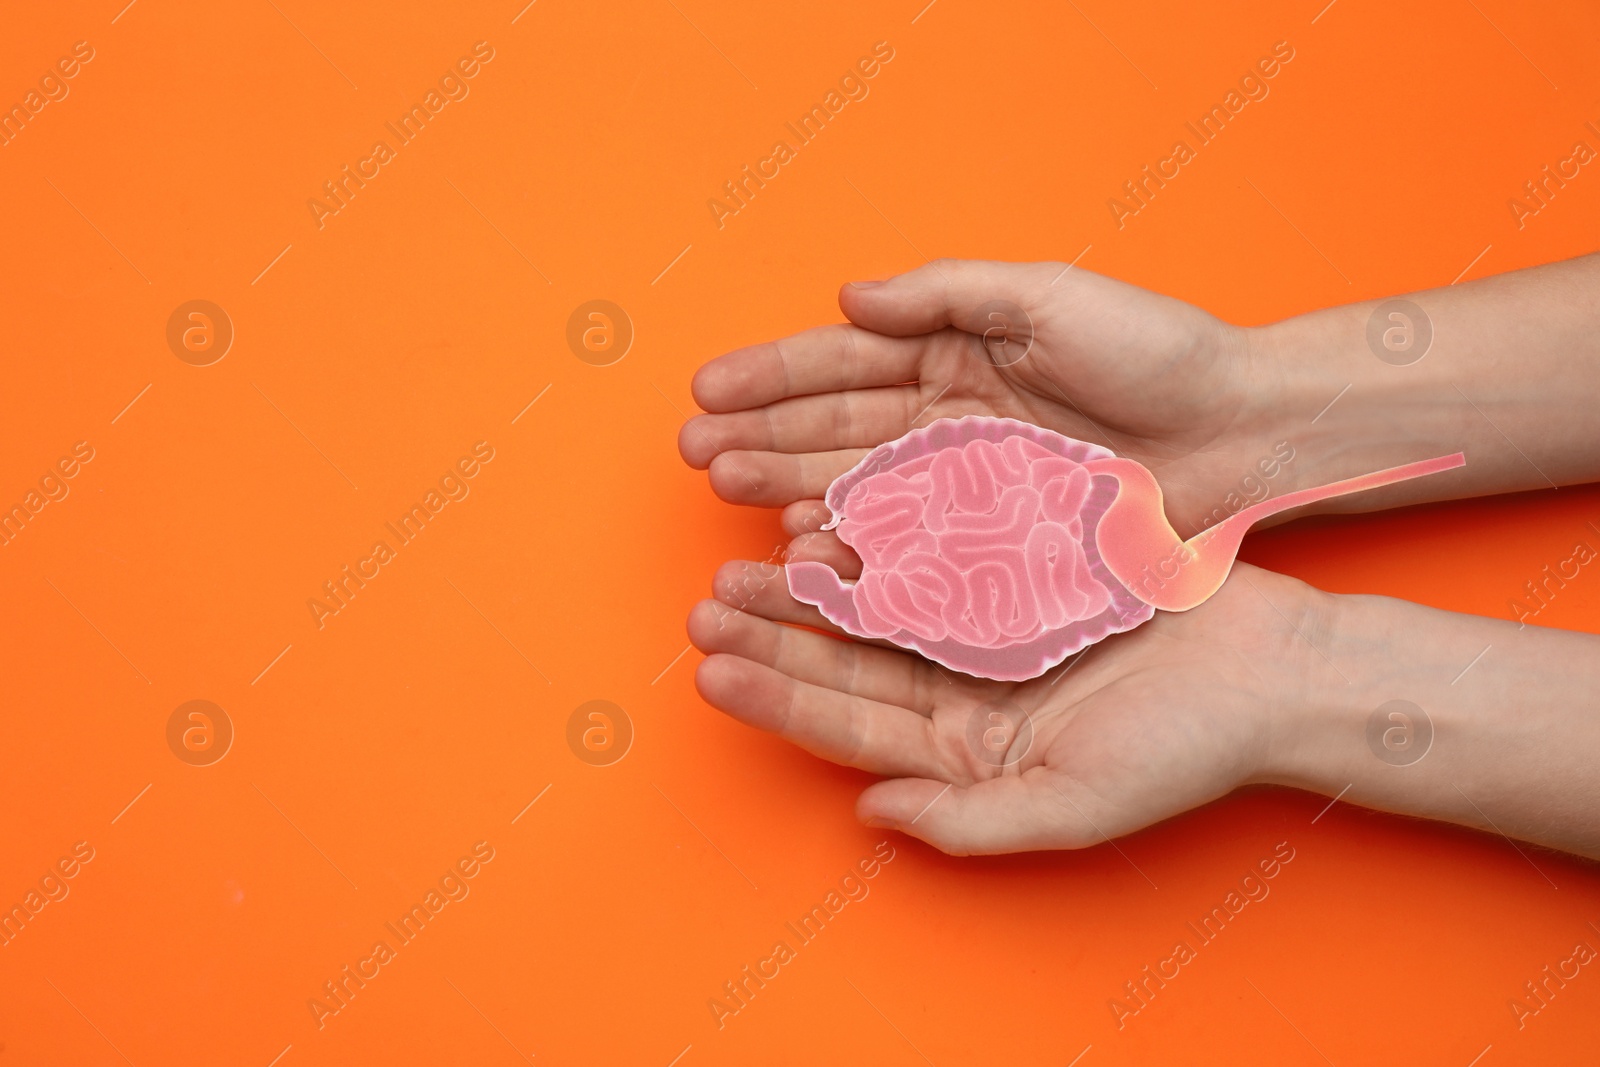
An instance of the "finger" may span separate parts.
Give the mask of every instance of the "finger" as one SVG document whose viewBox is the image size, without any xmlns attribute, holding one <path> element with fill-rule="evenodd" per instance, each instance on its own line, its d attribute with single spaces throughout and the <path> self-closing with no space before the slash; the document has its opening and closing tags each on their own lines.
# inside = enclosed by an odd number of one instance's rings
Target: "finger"
<svg viewBox="0 0 1600 1067">
<path fill-rule="evenodd" d="M 722 604 L 769 620 L 806 626 L 847 637 L 844 630 L 824 617 L 816 607 L 796 600 L 789 592 L 786 573 L 780 565 L 745 561 L 729 561 L 719 568 L 712 582 L 713 597 Z"/>
<path fill-rule="evenodd" d="M 790 592 L 784 568 L 776 564 L 745 561 L 731 561 L 721 566 L 713 580 L 713 596 L 721 603 L 772 621 L 804 626 L 849 638 L 853 641 L 887 649 L 898 649 L 892 642 L 853 636 L 821 614 L 815 606 L 796 600 Z M 961 677 L 931 666 L 947 685 L 962 685 Z"/>
<path fill-rule="evenodd" d="M 928 715 L 932 712 L 934 695 L 943 684 L 925 661 L 903 653 L 843 640 L 791 626 L 782 625 L 736 609 L 715 600 L 703 600 L 690 613 L 687 632 L 695 647 L 707 655 L 726 653 L 766 666 L 801 682 Z"/>
<path fill-rule="evenodd" d="M 713 490 L 719 497 L 730 503 L 769 507 L 784 507 L 797 500 L 821 497 L 833 481 L 856 464 L 870 450 L 863 448 L 793 455 L 770 452 L 732 451 L 719 453 L 709 462 L 709 480 Z"/>
<path fill-rule="evenodd" d="M 690 386 L 696 402 L 707 412 L 729 412 L 759 407 L 786 397 L 900 384 L 916 380 L 925 345 L 920 341 L 880 336 L 845 323 L 815 328 L 788 338 L 740 349 L 709 361 L 696 372 Z"/>
<path fill-rule="evenodd" d="M 776 734 L 814 754 L 838 763 L 885 775 L 941 776 L 947 773 L 934 746 L 931 721 L 911 711 L 802 682 L 769 667 L 734 655 L 717 653 L 702 661 L 696 672 L 696 687 L 706 702 L 745 723 Z"/>
<path fill-rule="evenodd" d="M 780 400 L 758 409 L 696 416 L 683 425 L 679 434 L 679 451 L 690 467 L 705 469 L 717 453 L 732 449 L 788 453 L 817 452 L 847 448 L 870 448 L 903 435 L 910 428 L 912 419 L 926 407 L 920 384 L 857 390 Z"/>
<path fill-rule="evenodd" d="M 835 531 L 825 531 L 816 533 L 802 534 L 791 541 L 785 559 L 785 563 L 806 562 L 821 562 L 833 569 L 843 580 L 859 579 L 863 571 L 863 564 L 858 554 L 841 540 Z"/>
<path fill-rule="evenodd" d="M 924 334 L 949 326 L 980 334 L 993 323 L 980 320 L 976 310 L 986 302 L 1004 299 L 1030 312 L 1039 306 L 1043 296 L 1068 265 L 1059 263 L 1011 263 L 969 260 L 939 260 L 880 283 L 849 283 L 840 290 L 839 303 L 846 316 L 855 324 L 873 332 L 897 337 Z"/>
<path fill-rule="evenodd" d="M 888 826 L 920 839 L 952 855 L 981 855 L 1044 849 L 1082 847 L 1099 839 L 1085 836 L 1073 815 L 1049 786 L 1044 771 L 1020 775 L 1008 775 L 965 786 L 949 784 L 942 780 L 897 779 L 877 783 L 863 792 L 856 805 L 857 817 L 869 826 Z"/>
<path fill-rule="evenodd" d="M 797 501 L 787 506 L 781 514 L 781 526 L 785 533 L 792 538 L 803 534 L 817 532 L 832 518 L 831 513 L 822 498 Z"/>
</svg>

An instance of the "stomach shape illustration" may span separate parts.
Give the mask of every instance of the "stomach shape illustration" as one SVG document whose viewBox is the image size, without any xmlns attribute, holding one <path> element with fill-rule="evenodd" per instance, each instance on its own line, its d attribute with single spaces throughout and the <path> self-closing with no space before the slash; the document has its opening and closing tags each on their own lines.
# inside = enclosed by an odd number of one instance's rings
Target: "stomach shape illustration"
<svg viewBox="0 0 1600 1067">
<path fill-rule="evenodd" d="M 955 670 L 990 679 L 1017 681 L 1037 677 L 1082 648 L 1151 619 L 1156 609 L 1183 611 L 1202 602 L 1222 586 L 1249 525 L 1286 508 L 1462 465 L 1460 453 L 1262 501 L 1184 542 L 1166 521 L 1159 488 L 1147 468 L 1101 447 L 1011 419 L 972 416 L 937 421 L 876 449 L 830 485 L 825 499 L 833 517 L 828 526 L 862 558 L 862 577 L 848 585 L 825 563 L 797 561 L 787 568 L 790 593 L 854 636 L 887 640 Z"/>
</svg>

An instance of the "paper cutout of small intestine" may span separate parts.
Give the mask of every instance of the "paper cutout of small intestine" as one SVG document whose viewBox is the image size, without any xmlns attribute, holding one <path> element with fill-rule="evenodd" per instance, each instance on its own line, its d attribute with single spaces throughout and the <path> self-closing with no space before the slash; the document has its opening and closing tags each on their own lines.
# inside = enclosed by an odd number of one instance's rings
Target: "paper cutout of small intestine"
<svg viewBox="0 0 1600 1067">
<path fill-rule="evenodd" d="M 833 516 L 828 526 L 862 558 L 863 576 L 851 585 L 823 562 L 796 562 L 787 566 L 790 593 L 853 636 L 886 640 L 958 671 L 988 679 L 1018 681 L 1034 678 L 1091 644 L 1144 623 L 1158 610 L 1186 612 L 1221 588 L 1250 525 L 1289 508 L 1459 467 L 1466 461 L 1459 452 L 1257 502 L 1184 542 L 1165 518 L 1160 488 L 1146 467 L 1092 444 L 1011 419 L 972 416 L 937 421 L 877 448 L 829 486 L 825 500 Z"/>
</svg>

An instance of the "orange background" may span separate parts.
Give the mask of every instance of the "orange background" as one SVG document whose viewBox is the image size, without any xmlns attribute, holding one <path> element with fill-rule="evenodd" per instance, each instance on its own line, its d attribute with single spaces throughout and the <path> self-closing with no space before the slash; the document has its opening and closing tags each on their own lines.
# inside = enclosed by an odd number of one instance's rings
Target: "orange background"
<svg viewBox="0 0 1600 1067">
<path fill-rule="evenodd" d="M 722 505 L 674 451 L 693 369 L 718 352 L 838 318 L 834 288 L 945 256 L 1071 260 L 1249 323 L 1589 252 L 1600 220 L 1600 177 L 1585 171 L 1520 231 L 1505 202 L 1600 120 L 1595 10 L 1536 11 L 1511 3 L 1220 5 L 756 4 L 663 0 L 412 5 L 99 0 L 18 8 L 0 39 L 0 102 L 20 99 L 80 39 L 96 56 L 0 155 L 6 386 L 0 398 L 0 502 L 15 503 L 80 439 L 96 456 L 0 555 L 5 712 L 0 904 L 18 901 L 79 840 L 96 856 L 0 955 L 0 1064 L 674 1063 L 1096 1064 L 1166 1062 L 1537 1064 L 1592 1056 L 1600 982 L 1587 968 L 1520 1032 L 1506 1002 L 1583 938 L 1600 947 L 1600 877 L 1587 865 L 1482 835 L 1354 809 L 1294 791 L 1258 790 L 1082 853 L 957 860 L 896 837 L 894 862 L 721 1031 L 706 1005 L 882 839 L 851 817 L 866 775 L 833 767 L 712 712 L 695 694 L 682 620 L 725 557 L 767 558 L 780 539 L 774 515 Z M 1600 492 L 1569 490 L 1295 526 L 1252 538 L 1244 557 L 1335 590 L 1379 592 L 1503 618 L 1507 600 L 1600 519 Z M 1118 231 L 1104 203 L 1282 39 L 1296 58 L 1149 207 Z M 1107 1004 L 1280 840 L 1297 850 L 1271 890 L 1119 1032 Z M 319 631 L 305 604 L 480 439 L 497 450 L 470 488 Z M 319 231 L 306 204 L 480 39 L 496 50 L 469 89 Z M 718 230 L 705 203 L 881 40 L 895 59 L 748 207 Z M 306 1002 L 482 840 L 496 850 L 470 888 L 319 1031 Z M 637 339 L 615 366 L 586 365 L 564 341 L 571 310 L 600 297 L 627 309 Z M 620 763 L 588 767 L 566 745 L 567 716 L 593 698 L 625 708 L 637 735 Z M 237 731 L 224 760 L 189 767 L 166 747 L 166 719 L 193 698 L 220 704 Z M 166 319 L 191 298 L 224 307 L 237 335 L 221 362 L 195 368 L 167 349 Z M 1539 619 L 1545 625 L 1597 629 L 1600 580 L 1585 571 Z"/>
</svg>

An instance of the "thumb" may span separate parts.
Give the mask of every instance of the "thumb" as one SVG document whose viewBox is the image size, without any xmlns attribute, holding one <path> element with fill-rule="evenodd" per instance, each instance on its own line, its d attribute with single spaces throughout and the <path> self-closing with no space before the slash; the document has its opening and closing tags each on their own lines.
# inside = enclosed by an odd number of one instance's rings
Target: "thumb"
<svg viewBox="0 0 1600 1067">
<path fill-rule="evenodd" d="M 1079 820 L 1066 813 L 1041 772 L 1011 775 L 962 786 L 924 779 L 905 778 L 882 781 L 866 789 L 857 801 L 856 815 L 866 825 L 892 828 L 921 839 L 952 855 L 995 854 L 1031 850 L 1081 847 L 1100 838 L 1085 838 Z"/>
<path fill-rule="evenodd" d="M 936 261 L 884 281 L 848 283 L 840 289 L 839 301 L 843 313 L 856 325 L 888 336 L 908 336 L 932 332 L 950 325 L 978 335 L 996 324 L 984 312 L 983 305 L 1003 300 L 1030 314 L 1038 307 L 1052 280 L 1060 275 L 1065 265 L 1048 263 L 1010 263 L 990 261 L 945 259 Z"/>
</svg>

